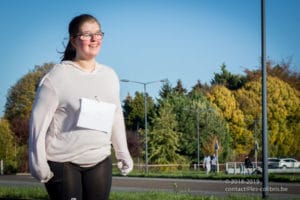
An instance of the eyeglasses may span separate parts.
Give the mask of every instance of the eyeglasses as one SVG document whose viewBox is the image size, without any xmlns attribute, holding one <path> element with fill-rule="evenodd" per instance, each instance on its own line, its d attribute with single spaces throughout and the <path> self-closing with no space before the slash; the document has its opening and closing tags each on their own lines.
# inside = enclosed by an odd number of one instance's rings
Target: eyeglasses
<svg viewBox="0 0 300 200">
<path fill-rule="evenodd" d="M 96 33 L 84 33 L 76 35 L 77 36 L 82 40 L 84 41 L 89 40 L 91 40 L 93 38 L 95 40 L 102 40 L 104 36 L 104 32 L 98 32 Z"/>
</svg>

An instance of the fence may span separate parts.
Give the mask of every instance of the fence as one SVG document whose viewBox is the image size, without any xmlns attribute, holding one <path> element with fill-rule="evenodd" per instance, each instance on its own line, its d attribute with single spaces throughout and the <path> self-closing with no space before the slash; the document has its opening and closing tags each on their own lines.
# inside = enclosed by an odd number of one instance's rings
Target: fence
<svg viewBox="0 0 300 200">
<path fill-rule="evenodd" d="M 252 167 L 246 169 L 243 162 L 227 162 L 225 165 L 225 172 L 229 174 L 251 174 L 262 173 L 262 164 L 261 162 L 253 163 Z M 278 168 L 268 168 L 268 173 L 300 173 L 300 168 L 280 168 L 276 167 Z"/>
<path fill-rule="evenodd" d="M 257 172 L 259 173 L 259 169 L 261 171 L 259 166 L 258 163 L 253 163 L 251 167 L 249 168 L 245 168 L 244 162 L 227 162 L 225 165 L 225 172 L 229 174 L 251 174 Z"/>
<path fill-rule="evenodd" d="M 161 172 L 168 172 L 187 171 L 205 171 L 203 164 L 198 164 L 200 165 L 193 163 L 195 164 L 149 164 L 148 167 L 149 172 L 154 172 L 152 173 Z M 146 165 L 144 164 L 136 164 L 135 162 L 134 166 L 134 170 L 136 170 L 142 172 L 146 171 Z M 219 171 L 225 171 L 225 166 L 227 165 L 219 163 Z M 114 165 L 116 165 L 115 163 Z"/>
<path fill-rule="evenodd" d="M 155 173 L 158 172 L 167 172 L 188 171 L 201 171 L 205 171 L 203 164 L 199 164 L 199 165 L 195 163 L 196 164 L 149 164 L 148 166 L 149 172 Z M 219 168 L 219 172 L 224 172 L 228 174 L 246 174 L 261 173 L 261 164 L 260 162 L 256 163 L 253 163 L 252 167 L 247 169 L 245 168 L 244 163 L 245 162 L 226 162 L 225 164 L 221 163 L 219 163 L 218 170 Z M 275 169 L 268 169 L 269 174 L 270 173 L 300 173 L 300 168 L 287 168 L 285 169 L 277 168 Z M 146 168 L 145 164 L 138 163 L 140 164 L 134 164 L 134 169 L 141 172 L 144 172 Z M 3 175 L 5 170 L 4 169 L 4 161 L 0 159 L 0 175 Z M 113 164 L 115 168 L 116 168 L 116 164 Z"/>
</svg>

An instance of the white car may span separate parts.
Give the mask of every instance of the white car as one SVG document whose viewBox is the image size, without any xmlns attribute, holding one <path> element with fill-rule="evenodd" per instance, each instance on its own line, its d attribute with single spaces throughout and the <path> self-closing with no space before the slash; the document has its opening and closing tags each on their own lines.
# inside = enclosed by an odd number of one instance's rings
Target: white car
<svg viewBox="0 0 300 200">
<path fill-rule="evenodd" d="M 279 168 L 279 164 L 280 160 L 279 158 L 268 158 L 268 168 L 273 169 Z"/>
<path fill-rule="evenodd" d="M 300 166 L 300 162 L 298 160 L 291 158 L 281 158 L 278 165 L 279 168 L 299 168 Z"/>
</svg>

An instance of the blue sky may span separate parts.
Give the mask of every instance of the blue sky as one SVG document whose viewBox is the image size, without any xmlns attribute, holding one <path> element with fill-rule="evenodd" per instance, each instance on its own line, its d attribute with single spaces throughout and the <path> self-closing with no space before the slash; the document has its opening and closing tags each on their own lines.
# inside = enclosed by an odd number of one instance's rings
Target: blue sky
<svg viewBox="0 0 300 200">
<path fill-rule="evenodd" d="M 255 69 L 260 68 L 260 0 L 127 0 L 31 0 L 2 0 L 0 10 L 1 23 L 0 52 L 1 67 L 0 82 L 0 117 L 3 113 L 8 89 L 37 65 L 42 65 L 48 62 L 59 63 L 61 55 L 56 52 L 64 50 L 63 43 L 67 43 L 68 34 L 67 29 L 69 21 L 78 14 L 88 13 L 97 17 L 101 23 L 105 36 L 100 54 L 97 58 L 98 62 L 108 65 L 115 69 L 121 79 L 128 79 L 133 81 L 148 82 L 167 78 L 174 87 L 178 79 L 182 80 L 184 86 L 189 90 L 199 80 L 203 83 L 209 83 L 216 72 L 220 72 L 220 67 L 224 62 L 231 73 L 243 74 L 244 68 Z M 266 0 L 267 44 L 267 57 L 275 62 L 292 59 L 291 67 L 295 70 L 300 71 L 300 29 L 299 25 L 300 17 L 300 0 Z M 129 92 L 132 96 L 135 91 L 143 91 L 142 85 L 131 83 L 121 83 L 121 96 L 122 100 Z M 153 97 L 157 96 L 161 83 L 147 84 L 147 92 Z"/>
</svg>

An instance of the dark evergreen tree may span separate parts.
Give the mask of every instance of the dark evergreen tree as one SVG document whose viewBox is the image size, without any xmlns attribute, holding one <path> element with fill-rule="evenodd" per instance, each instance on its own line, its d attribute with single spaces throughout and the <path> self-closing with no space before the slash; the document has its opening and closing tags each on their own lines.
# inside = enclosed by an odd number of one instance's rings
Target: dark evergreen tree
<svg viewBox="0 0 300 200">
<path fill-rule="evenodd" d="M 229 89 L 232 90 L 236 90 L 240 88 L 244 85 L 246 81 L 246 77 L 241 75 L 234 75 L 227 71 L 226 66 L 224 63 L 221 67 L 221 73 L 214 73 L 214 77 L 212 81 L 211 80 L 211 85 L 223 85 Z"/>
</svg>

